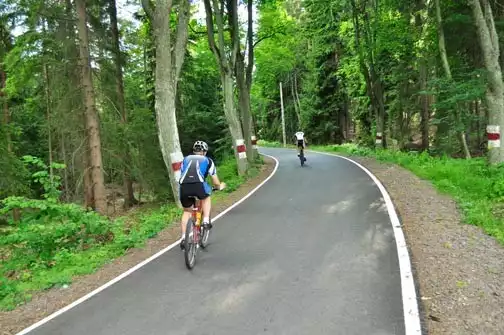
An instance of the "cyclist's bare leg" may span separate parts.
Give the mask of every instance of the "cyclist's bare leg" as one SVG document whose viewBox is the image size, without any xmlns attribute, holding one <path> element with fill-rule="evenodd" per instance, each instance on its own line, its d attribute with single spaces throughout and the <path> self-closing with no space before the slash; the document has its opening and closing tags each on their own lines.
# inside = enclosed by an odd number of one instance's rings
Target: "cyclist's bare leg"
<svg viewBox="0 0 504 335">
<path fill-rule="evenodd" d="M 208 196 L 208 197 L 202 200 L 201 201 L 202 210 L 203 214 L 203 222 L 205 223 L 209 223 L 209 219 L 211 210 L 211 196 Z"/>
<path fill-rule="evenodd" d="M 185 234 L 187 223 L 190 217 L 191 217 L 192 207 L 190 208 L 184 208 L 184 209 L 181 220 L 181 224 L 182 238 L 185 238 Z"/>
</svg>

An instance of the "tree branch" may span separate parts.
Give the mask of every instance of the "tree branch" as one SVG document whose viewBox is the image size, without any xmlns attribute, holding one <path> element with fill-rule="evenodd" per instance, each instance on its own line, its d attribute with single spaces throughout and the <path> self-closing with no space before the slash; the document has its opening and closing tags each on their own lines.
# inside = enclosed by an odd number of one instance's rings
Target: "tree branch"
<svg viewBox="0 0 504 335">
<path fill-rule="evenodd" d="M 175 70 L 173 79 L 175 84 L 178 81 L 185 56 L 186 47 L 188 39 L 188 29 L 190 16 L 189 11 L 190 10 L 189 1 L 183 0 L 179 6 L 178 17 L 178 21 L 176 35 L 176 40 L 174 44 L 174 52 L 172 58 Z"/>
<path fill-rule="evenodd" d="M 194 34 L 201 35 L 205 35 L 209 32 L 205 31 L 197 31 L 192 27 L 193 26 L 189 24 L 189 27 Z"/>
<path fill-rule="evenodd" d="M 218 50 L 220 50 L 219 57 L 219 61 L 220 66 L 228 72 L 232 71 L 231 70 L 227 62 L 225 54 L 224 28 L 222 11 L 224 7 L 223 5 L 223 1 L 221 1 L 221 9 L 219 6 L 218 0 L 212 0 L 213 2 L 214 11 L 218 30 Z M 210 20 L 212 17 L 210 14 Z M 207 19 L 208 21 L 208 16 Z"/>
<path fill-rule="evenodd" d="M 253 45 L 254 48 L 262 41 L 266 39 L 271 38 L 278 34 L 286 35 L 285 32 L 280 31 L 276 31 L 276 32 L 271 33 L 263 36 L 256 41 Z"/>
<path fill-rule="evenodd" d="M 228 0 L 228 15 L 230 26 L 232 49 L 230 63 L 230 68 L 235 68 L 236 60 L 239 49 L 240 44 L 239 33 L 238 16 L 237 7 L 237 0 Z"/>
<path fill-rule="evenodd" d="M 218 47 L 216 45 L 215 39 L 215 35 L 213 19 L 213 13 L 212 8 L 210 2 L 210 0 L 204 0 L 204 4 L 206 13 L 206 20 L 208 39 L 209 47 L 212 52 L 216 58 L 217 62 L 218 63 L 220 67 L 222 67 L 220 51 Z"/>
<path fill-rule="evenodd" d="M 150 0 L 141 0 L 142 6 L 147 15 L 150 20 L 152 20 L 154 16 L 154 11 L 152 6 L 150 2 Z"/>
<path fill-rule="evenodd" d="M 493 15 L 491 6 L 488 0 L 482 0 L 482 2 L 484 13 L 485 20 L 487 25 L 490 36 L 490 37 L 494 51 L 498 56 L 499 54 L 499 40 L 495 27 L 494 17 Z"/>
<path fill-rule="evenodd" d="M 245 75 L 245 79 L 246 87 L 250 90 L 252 82 L 252 72 L 254 64 L 254 51 L 255 45 L 253 41 L 253 13 L 252 8 L 253 3 L 252 0 L 248 0 L 247 6 L 248 18 L 247 40 L 248 48 L 248 59 L 246 71 Z"/>
</svg>

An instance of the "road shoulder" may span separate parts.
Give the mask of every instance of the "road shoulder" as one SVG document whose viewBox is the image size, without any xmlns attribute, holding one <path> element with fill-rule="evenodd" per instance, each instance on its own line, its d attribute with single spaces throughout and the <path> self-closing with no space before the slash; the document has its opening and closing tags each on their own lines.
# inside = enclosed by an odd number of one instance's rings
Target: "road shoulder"
<svg viewBox="0 0 504 335">
<path fill-rule="evenodd" d="M 74 278 L 71 286 L 64 288 L 56 288 L 35 294 L 31 301 L 9 312 L 0 312 L 0 335 L 13 335 L 43 318 L 55 312 L 111 280 L 176 241 L 180 235 L 180 229 L 178 224 L 173 224 L 162 231 L 155 237 L 147 241 L 144 247 L 131 249 L 123 256 L 116 259 L 92 274 Z M 213 217 L 218 214 L 242 198 L 263 181 L 273 172 L 276 163 L 273 159 L 264 156 L 264 164 L 259 174 L 247 181 L 225 198 L 214 204 L 212 210 Z M 183 262 L 183 256 L 180 261 Z"/>
<path fill-rule="evenodd" d="M 419 287 L 423 318 L 422 323 L 429 334 L 504 334 L 504 298 L 502 294 L 504 283 L 504 248 L 492 238 L 482 232 L 481 228 L 461 223 L 461 216 L 453 199 L 438 193 L 430 183 L 419 178 L 407 170 L 392 164 L 380 163 L 371 158 L 358 158 L 350 157 L 367 168 L 383 183 L 389 193 L 399 214 L 410 250 L 417 283 Z"/>
</svg>

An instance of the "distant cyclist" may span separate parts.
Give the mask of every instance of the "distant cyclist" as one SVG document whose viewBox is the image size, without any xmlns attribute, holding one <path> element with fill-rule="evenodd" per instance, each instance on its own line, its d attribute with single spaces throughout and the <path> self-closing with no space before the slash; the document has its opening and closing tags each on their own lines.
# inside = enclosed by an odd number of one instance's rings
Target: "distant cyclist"
<svg viewBox="0 0 504 335">
<path fill-rule="evenodd" d="M 201 202 L 203 214 L 203 224 L 210 229 L 212 228 L 209 218 L 211 210 L 211 195 L 212 187 L 206 181 L 207 176 L 210 175 L 212 179 L 212 183 L 221 190 L 226 186 L 225 183 L 221 182 L 217 176 L 216 166 L 212 160 L 206 156 L 208 149 L 208 145 L 203 141 L 196 141 L 193 146 L 193 154 L 186 156 L 182 162 L 181 175 L 179 182 L 180 186 L 180 200 L 184 210 L 181 220 L 182 240 L 180 246 L 183 250 L 187 222 L 191 216 L 192 207 L 194 206 L 195 200 L 193 197 L 197 197 Z"/>
<path fill-rule="evenodd" d="M 300 152 L 301 148 L 305 149 L 306 148 L 306 144 L 307 142 L 304 133 L 305 132 L 299 131 L 294 134 L 294 136 L 297 141 L 297 145 L 298 157 L 300 156 Z M 306 161 L 306 158 L 305 159 Z"/>
</svg>

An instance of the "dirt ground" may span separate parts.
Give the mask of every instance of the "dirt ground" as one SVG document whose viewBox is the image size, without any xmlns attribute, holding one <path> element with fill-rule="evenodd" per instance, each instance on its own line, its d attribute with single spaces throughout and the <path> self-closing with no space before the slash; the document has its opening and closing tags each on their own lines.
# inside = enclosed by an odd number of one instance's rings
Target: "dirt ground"
<svg viewBox="0 0 504 335">
<path fill-rule="evenodd" d="M 493 239 L 484 233 L 480 228 L 462 223 L 460 212 L 452 199 L 436 191 L 432 184 L 419 178 L 412 173 L 396 165 L 379 163 L 375 159 L 350 157 L 366 167 L 378 177 L 388 191 L 400 216 L 412 259 L 417 285 L 419 289 L 423 325 L 428 334 L 438 335 L 493 334 L 504 334 L 504 248 Z"/>
</svg>

